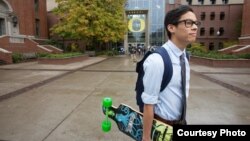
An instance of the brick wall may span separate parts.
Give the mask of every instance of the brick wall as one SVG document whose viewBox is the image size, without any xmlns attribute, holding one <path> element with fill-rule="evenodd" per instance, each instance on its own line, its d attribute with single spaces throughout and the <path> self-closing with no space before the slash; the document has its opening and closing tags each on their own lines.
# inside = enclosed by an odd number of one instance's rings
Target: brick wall
<svg viewBox="0 0 250 141">
<path fill-rule="evenodd" d="M 0 38 L 0 44 L 1 48 L 3 48 L 7 50 L 9 49 L 7 49 L 9 46 L 9 36 L 4 36 Z"/>
<path fill-rule="evenodd" d="M 10 64 L 12 63 L 12 53 L 5 53 L 0 51 L 0 60 L 4 60 L 5 63 Z"/>
<path fill-rule="evenodd" d="M 45 52 L 43 53 L 47 52 L 47 51 L 37 47 L 38 44 L 35 42 L 27 38 L 23 38 L 24 42 L 25 43 L 10 43 L 9 40 L 10 37 L 9 36 L 5 36 L 5 37 L 0 38 L 0 44 L 1 48 L 5 49 L 5 50 L 13 52 L 26 53 Z"/>
<path fill-rule="evenodd" d="M 244 2 L 243 11 L 242 29 L 241 30 L 241 37 L 239 38 L 240 44 L 246 45 L 250 45 L 250 2 L 249 0 L 245 0 Z"/>
<path fill-rule="evenodd" d="M 7 0 L 10 4 L 13 10 L 13 11 L 16 15 L 18 17 L 19 31 L 21 35 L 35 36 L 36 34 L 35 25 L 35 21 L 37 18 L 40 22 L 40 30 L 38 38 L 48 38 L 47 21 L 47 17 L 46 0 L 39 0 L 39 8 L 37 16 L 35 13 L 35 5 L 34 0 Z"/>
<path fill-rule="evenodd" d="M 216 50 L 220 49 L 219 44 L 219 43 L 223 43 L 223 41 L 230 40 L 237 40 L 240 35 L 240 30 L 238 31 L 237 32 L 236 25 L 240 23 L 242 16 L 242 12 L 243 4 L 229 4 L 223 5 L 225 4 L 211 5 L 203 5 L 197 4 L 195 5 L 190 5 L 196 15 L 198 20 L 202 22 L 201 26 L 198 31 L 197 38 L 197 42 L 202 43 L 209 49 L 209 43 L 213 43 L 214 47 L 212 48 Z M 182 0 L 176 0 L 174 4 L 166 4 L 166 12 L 167 12 L 172 9 L 177 7 L 181 4 L 187 4 L 186 1 Z M 224 31 L 223 35 L 219 36 L 216 34 L 220 27 L 223 27 Z M 224 20 L 220 20 L 220 15 L 221 11 L 225 13 L 225 17 Z M 211 12 L 215 12 L 215 18 L 214 20 L 210 20 L 210 16 Z M 205 35 L 201 36 L 200 33 L 200 29 L 203 27 L 205 30 Z M 206 18 L 205 16 L 205 20 L 201 20 L 201 16 L 202 12 L 205 12 Z M 214 35 L 210 35 L 210 27 L 214 27 Z"/>
<path fill-rule="evenodd" d="M 219 43 L 228 40 L 237 40 L 240 35 L 240 31 L 237 31 L 236 25 L 240 23 L 242 15 L 242 5 L 240 4 L 234 4 L 232 5 L 212 5 L 196 6 L 198 5 L 191 6 L 193 9 L 196 15 L 198 20 L 200 20 L 202 24 L 198 31 L 197 42 L 203 42 L 205 46 L 209 49 L 209 44 L 213 42 L 214 47 L 212 48 L 216 50 L 219 49 Z M 224 30 L 224 34 L 219 36 L 217 33 L 221 26 Z M 220 13 L 224 11 L 225 15 L 224 20 L 220 20 Z M 202 37 L 200 33 L 201 28 L 205 28 L 205 33 Z M 215 19 L 213 20 L 210 19 L 210 16 L 213 11 L 215 14 Z M 205 12 L 205 20 L 201 20 L 201 16 L 202 12 Z M 210 36 L 210 28 L 214 28 L 214 34 Z"/>
<path fill-rule="evenodd" d="M 190 61 L 193 63 L 195 63 L 207 66 L 214 67 L 220 67 L 224 68 L 222 67 L 238 68 L 249 68 L 250 66 L 250 59 L 229 59 L 225 60 L 221 59 L 211 59 L 199 57 L 193 56 L 192 55 Z"/>
</svg>

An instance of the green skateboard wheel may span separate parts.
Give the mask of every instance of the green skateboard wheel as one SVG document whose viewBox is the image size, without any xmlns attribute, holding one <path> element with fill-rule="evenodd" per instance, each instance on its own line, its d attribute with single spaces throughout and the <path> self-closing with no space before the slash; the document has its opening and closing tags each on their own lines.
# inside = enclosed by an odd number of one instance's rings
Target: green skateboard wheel
<svg viewBox="0 0 250 141">
<path fill-rule="evenodd" d="M 103 99 L 103 106 L 106 108 L 108 108 L 112 106 L 112 99 L 108 97 L 107 97 Z"/>
<path fill-rule="evenodd" d="M 104 120 L 102 123 L 102 130 L 105 132 L 109 132 L 111 129 L 111 121 L 107 120 Z"/>
</svg>

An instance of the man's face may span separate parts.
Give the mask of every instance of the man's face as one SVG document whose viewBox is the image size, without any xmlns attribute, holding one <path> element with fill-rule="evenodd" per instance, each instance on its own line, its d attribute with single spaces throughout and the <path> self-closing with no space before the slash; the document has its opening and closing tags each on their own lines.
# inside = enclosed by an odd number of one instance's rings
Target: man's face
<svg viewBox="0 0 250 141">
<path fill-rule="evenodd" d="M 186 45 L 191 43 L 195 41 L 196 39 L 197 34 L 198 26 L 201 23 L 197 22 L 197 19 L 194 13 L 192 12 L 187 12 L 187 13 L 181 16 L 180 20 L 179 20 L 177 25 L 173 28 L 174 33 L 173 38 L 179 42 L 179 43 L 186 44 Z M 195 24 L 199 24 L 197 25 Z"/>
</svg>

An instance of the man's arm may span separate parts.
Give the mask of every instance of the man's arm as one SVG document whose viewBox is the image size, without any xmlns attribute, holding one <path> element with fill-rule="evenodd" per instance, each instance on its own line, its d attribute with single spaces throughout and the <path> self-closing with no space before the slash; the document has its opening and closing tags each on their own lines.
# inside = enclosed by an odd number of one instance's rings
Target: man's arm
<svg viewBox="0 0 250 141">
<path fill-rule="evenodd" d="M 143 141 L 151 141 L 151 137 L 150 139 L 151 134 L 151 130 L 154 116 L 154 105 L 148 104 L 144 104 L 143 120 Z"/>
</svg>

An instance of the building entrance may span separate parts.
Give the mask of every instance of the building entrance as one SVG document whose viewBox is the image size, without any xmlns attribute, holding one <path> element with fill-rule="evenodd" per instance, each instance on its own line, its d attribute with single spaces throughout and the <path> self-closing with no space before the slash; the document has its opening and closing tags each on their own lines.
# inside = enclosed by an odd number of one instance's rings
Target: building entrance
<svg viewBox="0 0 250 141">
<path fill-rule="evenodd" d="M 0 18 L 0 36 L 5 34 L 5 20 L 2 18 Z"/>
<path fill-rule="evenodd" d="M 133 47 L 137 48 L 137 50 L 141 50 L 139 51 L 145 50 L 147 45 L 149 41 L 148 40 L 148 33 L 147 16 L 147 12 L 146 10 L 144 11 L 127 11 L 127 15 L 128 29 L 127 37 L 125 41 L 127 44 L 128 48 Z"/>
</svg>

